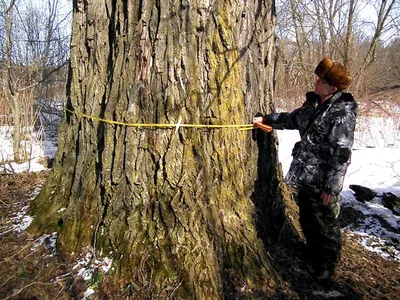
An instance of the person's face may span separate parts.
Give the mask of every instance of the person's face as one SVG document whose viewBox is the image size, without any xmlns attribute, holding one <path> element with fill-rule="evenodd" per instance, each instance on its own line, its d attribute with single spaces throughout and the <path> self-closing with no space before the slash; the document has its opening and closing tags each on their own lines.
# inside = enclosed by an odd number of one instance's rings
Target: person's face
<svg viewBox="0 0 400 300">
<path fill-rule="evenodd" d="M 314 91 L 315 93 L 323 98 L 324 98 L 331 95 L 336 92 L 337 88 L 336 87 L 331 85 L 327 82 L 321 78 L 317 76 L 314 85 Z"/>
</svg>

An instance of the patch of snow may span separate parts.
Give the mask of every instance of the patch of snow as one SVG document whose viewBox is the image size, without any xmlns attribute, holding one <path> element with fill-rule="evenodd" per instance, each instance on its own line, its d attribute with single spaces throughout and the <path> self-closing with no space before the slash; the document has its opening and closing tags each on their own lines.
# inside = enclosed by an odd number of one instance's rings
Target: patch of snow
<svg viewBox="0 0 400 300">
<path fill-rule="evenodd" d="M 28 201 L 29 199 L 30 201 L 34 199 L 39 193 L 42 187 L 41 185 L 37 187 L 36 187 L 34 191 L 33 191 L 29 197 Z"/>
<path fill-rule="evenodd" d="M 391 257 L 400 262 L 399 242 L 400 238 L 400 217 L 395 215 L 388 209 L 383 206 L 381 199 L 377 197 L 370 202 L 362 203 L 356 200 L 353 191 L 348 187 L 351 185 L 361 185 L 369 188 L 376 192 L 379 196 L 384 192 L 390 192 L 400 197 L 400 138 L 392 139 L 393 136 L 398 136 L 398 132 L 396 123 L 379 119 L 370 121 L 367 128 L 374 128 L 377 132 L 371 131 L 367 134 L 363 131 L 357 131 L 355 134 L 355 141 L 353 149 L 352 160 L 345 177 L 343 191 L 340 193 L 342 198 L 341 203 L 342 207 L 350 207 L 363 213 L 365 217 L 364 223 L 357 225 L 350 225 L 346 229 L 350 230 L 353 234 L 357 233 L 360 237 L 362 245 L 368 250 L 379 254 L 385 258 Z M 286 174 L 290 166 L 292 159 L 291 152 L 294 144 L 301 139 L 297 130 L 276 130 L 279 144 L 278 151 L 279 160 L 282 166 L 284 174 Z M 388 223 L 393 230 L 385 229 L 379 219 Z M 379 145 L 381 148 L 365 148 L 365 145 Z M 374 245 L 364 241 L 372 238 L 376 238 Z M 361 122 L 358 127 L 367 126 Z M 383 148 L 383 146 L 389 146 L 392 148 Z M 387 250 L 392 253 L 388 254 Z"/>
<path fill-rule="evenodd" d="M 12 222 L 12 230 L 16 232 L 16 233 L 20 233 L 26 230 L 26 228 L 28 228 L 31 223 L 33 219 L 31 216 L 27 215 L 27 212 L 29 208 L 29 206 L 26 206 L 22 208 L 20 212 L 18 212 L 15 216 L 10 218 L 11 224 Z"/>
<path fill-rule="evenodd" d="M 94 294 L 94 290 L 92 288 L 88 288 L 85 292 L 83 298 L 83 300 L 89 299 L 89 296 L 93 294 Z"/>
<path fill-rule="evenodd" d="M 33 217 L 32 217 L 27 214 L 28 208 L 29 210 L 29 205 L 25 205 L 27 206 L 22 207 L 20 211 L 18 213 L 14 213 L 6 222 L 4 227 L 5 227 L 9 228 L 0 233 L 0 236 L 12 231 L 18 234 L 22 233 L 24 231 L 29 227 L 33 220 Z M 33 200 L 40 191 L 41 187 L 37 187 L 29 196 L 29 200 Z M 17 202 L 16 205 L 18 204 Z"/>
<path fill-rule="evenodd" d="M 26 230 L 29 226 L 33 220 L 34 219 L 30 216 L 27 215 L 23 217 L 20 225 L 16 230 L 17 231 L 21 232 Z"/>
<path fill-rule="evenodd" d="M 57 236 L 57 232 L 53 232 L 53 233 L 40 236 L 36 241 L 31 248 L 32 251 L 34 251 L 40 247 L 40 246 L 44 245 L 47 249 L 51 249 L 52 250 L 52 254 L 47 256 L 53 256 L 56 250 L 56 244 Z"/>
<path fill-rule="evenodd" d="M 32 172 L 38 172 L 43 171 L 48 169 L 45 166 L 39 162 L 43 158 L 41 157 L 36 157 L 38 158 L 34 158 L 31 160 L 23 163 L 19 163 L 11 162 L 4 165 L 0 165 L 0 172 L 15 173 L 22 173 L 27 171 Z"/>
<path fill-rule="evenodd" d="M 53 158 L 57 149 L 57 142 L 58 128 L 62 120 L 64 109 L 64 104 L 62 100 L 41 100 L 36 102 L 37 125 L 23 128 L 22 136 L 27 138 L 21 141 L 20 147 L 22 152 L 28 161 L 20 164 L 13 162 L 13 148 L 12 144 L 13 126 L 0 126 L 0 172 L 5 173 L 21 173 L 26 171 L 33 172 L 38 172 L 46 169 L 39 161 L 44 158 Z"/>
<path fill-rule="evenodd" d="M 400 148 L 400 132 L 399 130 L 400 126 L 399 121 L 392 118 L 385 117 L 358 117 L 355 135 L 355 141 L 356 143 L 355 148 L 365 148 L 369 147 L 386 148 Z"/>
<path fill-rule="evenodd" d="M 400 251 L 396 249 L 392 244 L 388 244 L 387 240 L 379 238 L 374 234 L 370 234 L 360 231 L 349 232 L 349 236 L 353 236 L 358 238 L 362 246 L 370 251 L 375 253 L 387 259 L 393 259 L 400 262 Z"/>
<path fill-rule="evenodd" d="M 58 275 L 55 279 L 55 281 L 59 281 L 66 277 L 71 275 L 71 273 L 67 273 L 63 274 L 59 276 Z"/>
<path fill-rule="evenodd" d="M 21 150 L 27 154 L 32 158 L 35 158 L 49 154 L 55 154 L 51 152 L 54 152 L 57 148 L 52 145 L 47 145 L 41 140 L 40 135 L 37 131 L 35 131 L 33 126 L 24 128 L 23 133 L 28 139 L 21 141 Z M 13 127 L 11 126 L 0 126 L 0 141 L 1 145 L 0 152 L 0 161 L 12 161 L 13 157 L 12 143 Z M 49 150 L 44 148 L 46 146 L 52 146 L 51 151 L 48 153 L 44 152 Z"/>
<path fill-rule="evenodd" d="M 77 276 L 85 280 L 90 280 L 95 272 L 100 270 L 102 273 L 106 273 L 110 270 L 112 263 L 112 259 L 107 257 L 99 258 L 94 259 L 92 251 L 89 251 L 80 259 L 72 269 Z"/>
<path fill-rule="evenodd" d="M 112 264 L 112 259 L 111 259 L 107 257 L 105 257 L 105 259 L 104 257 L 100 263 L 100 261 L 96 262 L 101 265 L 100 268 L 103 273 L 107 273 L 110 269 Z"/>
<path fill-rule="evenodd" d="M 89 252 L 77 262 L 75 266 L 73 266 L 72 270 L 74 270 L 81 266 L 85 266 L 88 265 L 91 259 L 91 253 Z"/>
</svg>

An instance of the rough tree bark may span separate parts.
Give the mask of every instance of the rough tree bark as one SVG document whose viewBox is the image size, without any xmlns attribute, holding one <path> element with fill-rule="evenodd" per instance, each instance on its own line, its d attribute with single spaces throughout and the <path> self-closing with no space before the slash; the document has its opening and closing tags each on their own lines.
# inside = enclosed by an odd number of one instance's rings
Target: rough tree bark
<svg viewBox="0 0 400 300">
<path fill-rule="evenodd" d="M 215 299 L 230 295 L 273 295 L 279 279 L 272 266 L 265 248 L 279 233 L 284 223 L 284 205 L 285 191 L 281 187 L 281 175 L 273 135 L 259 132 L 257 142 L 252 141 L 250 132 L 227 129 L 141 129 L 107 124 L 82 117 L 78 113 L 129 123 L 176 123 L 180 117 L 183 123 L 212 124 L 248 124 L 256 112 L 271 110 L 274 87 L 274 14 L 273 1 L 177 1 L 127 1 L 119 0 L 91 1 L 75 0 L 67 107 L 76 113 L 67 113 L 60 132 L 59 147 L 53 173 L 32 206 L 32 213 L 36 216 L 30 230 L 43 232 L 50 230 L 58 231 L 57 247 L 62 255 L 73 255 L 89 245 L 94 253 L 107 255 L 113 258 L 114 271 L 107 274 L 102 286 L 104 294 L 130 286 L 131 295 L 186 298 Z"/>
</svg>

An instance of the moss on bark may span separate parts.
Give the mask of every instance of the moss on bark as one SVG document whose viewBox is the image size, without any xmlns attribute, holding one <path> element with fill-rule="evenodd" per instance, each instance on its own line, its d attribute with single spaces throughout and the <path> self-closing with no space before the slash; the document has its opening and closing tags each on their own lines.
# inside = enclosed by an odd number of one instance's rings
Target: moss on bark
<svg viewBox="0 0 400 300">
<path fill-rule="evenodd" d="M 232 130 L 190 129 L 168 130 L 139 129 L 101 123 L 68 112 L 60 133 L 60 145 L 53 174 L 32 206 L 32 212 L 37 216 L 31 229 L 59 231 L 58 246 L 63 255 L 74 253 L 88 246 L 95 252 L 112 257 L 114 270 L 102 279 L 101 294 L 126 293 L 136 296 L 214 299 L 234 296 L 245 298 L 255 294 L 265 296 L 273 294 L 279 280 L 265 250 L 266 244 L 284 222 L 284 194 L 279 186 L 281 178 L 273 137 L 265 133 L 259 142 L 251 141 L 251 133 Z M 100 4 L 75 2 L 69 85 L 68 109 L 103 118 L 131 123 L 175 123 L 181 118 L 185 123 L 228 124 L 247 123 L 256 112 L 271 105 L 273 65 L 259 65 L 273 49 L 273 38 L 267 37 L 272 31 L 273 17 L 269 0 L 261 7 L 255 2 L 221 2 L 213 6 L 197 1 L 150 1 L 141 6 L 131 1 L 109 0 Z"/>
</svg>

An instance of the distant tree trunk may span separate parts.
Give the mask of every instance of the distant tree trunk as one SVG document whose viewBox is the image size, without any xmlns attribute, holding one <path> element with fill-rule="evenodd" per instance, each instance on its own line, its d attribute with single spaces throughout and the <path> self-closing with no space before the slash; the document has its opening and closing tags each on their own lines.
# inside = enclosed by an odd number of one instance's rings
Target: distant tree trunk
<svg viewBox="0 0 400 300">
<path fill-rule="evenodd" d="M 354 0 L 350 0 L 348 5 L 349 5 L 348 19 L 347 23 L 346 38 L 343 48 L 344 48 L 343 55 L 343 64 L 348 68 L 349 68 L 351 59 L 350 50 L 352 46 L 353 32 L 354 21 L 356 8 L 357 1 Z"/>
<path fill-rule="evenodd" d="M 20 93 L 19 92 L 15 92 L 11 97 L 11 104 L 13 119 L 13 149 L 14 161 L 16 162 L 20 162 L 22 157 L 21 156 L 21 133 L 22 129 L 21 118 L 21 106 L 19 97 Z"/>
<path fill-rule="evenodd" d="M 301 17 L 300 17 L 297 9 L 297 5 L 298 5 L 295 0 L 290 0 L 291 8 L 291 13 L 294 26 L 295 30 L 296 42 L 298 51 L 299 59 L 300 66 L 302 70 L 305 70 L 304 58 L 305 54 L 304 47 L 306 42 L 303 35 L 304 31 L 302 30 L 303 28 L 303 21 Z"/>
<path fill-rule="evenodd" d="M 13 134 L 13 157 L 16 162 L 20 162 L 21 160 L 20 152 L 21 132 L 21 116 L 20 101 L 19 97 L 20 93 L 16 89 L 13 82 L 11 73 L 12 59 L 12 36 L 13 14 L 13 9 L 15 2 L 14 0 L 10 2 L 8 7 L 5 2 L 2 2 L 2 7 L 4 14 L 5 18 L 6 38 L 5 36 L 6 52 L 6 67 L 3 71 L 4 77 L 3 84 L 3 88 L 5 92 L 5 98 L 7 103 L 11 106 L 13 117 L 13 123 L 14 127 Z"/>
<path fill-rule="evenodd" d="M 324 4 L 319 1 L 315 1 L 314 4 L 317 23 L 317 27 L 319 32 L 320 42 L 320 50 L 318 54 L 319 58 L 327 56 L 328 52 L 328 47 L 327 42 L 328 40 L 327 35 L 327 31 L 324 20 L 325 19 L 323 13 L 324 9 L 323 8 Z"/>
<path fill-rule="evenodd" d="M 284 223 L 284 193 L 280 187 L 281 177 L 273 135 L 259 132 L 257 143 L 251 140 L 251 133 L 228 129 L 141 129 L 94 121 L 68 112 L 61 128 L 58 151 L 53 174 L 32 205 L 32 212 L 36 217 L 30 229 L 39 231 L 54 230 L 59 232 L 57 246 L 62 255 L 71 255 L 90 245 L 94 253 L 113 257 L 114 272 L 104 280 L 102 287 L 106 294 L 130 286 L 131 295 L 164 298 L 171 296 L 187 299 L 216 299 L 228 296 L 265 295 L 273 294 L 279 280 L 266 252 L 265 243 L 276 238 Z M 273 1 L 132 1 L 114 0 L 88 2 L 75 0 L 67 108 L 77 113 L 129 123 L 177 123 L 181 117 L 183 123 L 212 124 L 248 124 L 257 111 L 270 111 L 274 90 L 273 76 L 275 65 Z"/>
</svg>

